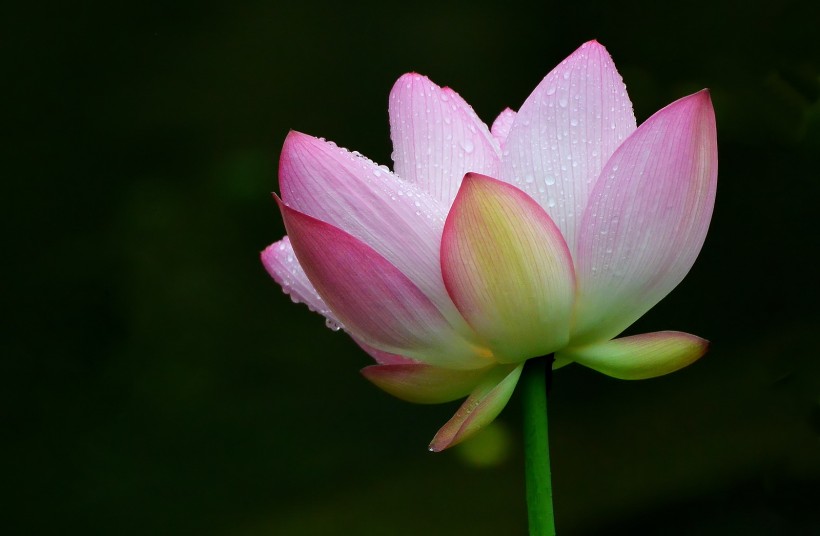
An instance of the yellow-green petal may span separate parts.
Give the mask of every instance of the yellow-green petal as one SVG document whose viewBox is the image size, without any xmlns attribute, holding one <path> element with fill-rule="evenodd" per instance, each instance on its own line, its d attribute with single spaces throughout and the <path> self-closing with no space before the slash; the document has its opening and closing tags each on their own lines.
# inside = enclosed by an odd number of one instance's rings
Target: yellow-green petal
<svg viewBox="0 0 820 536">
<path fill-rule="evenodd" d="M 673 331 L 662 331 L 615 339 L 602 343 L 561 351 L 556 357 L 560 359 L 568 359 L 613 377 L 621 379 L 645 379 L 664 375 L 679 370 L 700 358 L 708 349 L 708 341 L 690 334 Z"/>
<path fill-rule="evenodd" d="M 475 331 L 489 345 L 500 362 L 514 363 L 556 351 L 568 342 L 571 311 L 575 293 L 575 277 L 570 253 L 559 230 L 544 210 L 531 198 L 514 186 L 482 175 L 471 173 L 466 176 L 445 223 L 441 249 L 442 272 L 447 290 L 460 312 Z"/>
</svg>

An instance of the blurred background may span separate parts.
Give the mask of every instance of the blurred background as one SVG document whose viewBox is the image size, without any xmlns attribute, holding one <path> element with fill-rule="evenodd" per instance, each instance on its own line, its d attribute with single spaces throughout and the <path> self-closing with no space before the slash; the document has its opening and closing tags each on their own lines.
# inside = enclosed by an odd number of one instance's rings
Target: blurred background
<svg viewBox="0 0 820 536">
<path fill-rule="evenodd" d="M 271 193 L 277 190 L 278 151 L 289 128 L 323 136 L 391 165 L 386 95 L 399 74 L 415 70 L 457 90 L 487 122 L 506 106 L 517 108 L 546 73 L 587 39 L 596 38 L 609 49 L 629 89 L 639 122 L 667 103 L 703 87 L 711 88 L 718 121 L 721 172 L 716 211 L 703 252 L 688 278 L 629 332 L 677 328 L 713 340 L 712 350 L 703 360 L 672 376 L 640 382 L 620 382 L 576 366 L 557 371 L 549 408 L 557 522 L 561 535 L 636 534 L 820 534 L 820 372 L 817 267 L 820 185 L 820 8 L 810 1 L 570 2 L 274 2 L 90 2 L 17 5 L 3 10 L 2 41 L 5 139 L 2 207 L 5 250 L 0 375 L 2 525 L 4 534 L 168 535 L 522 535 L 526 533 L 519 400 L 514 398 L 494 427 L 463 447 L 435 455 L 425 446 L 458 405 L 416 406 L 391 398 L 359 377 L 369 358 L 344 335 L 325 328 L 322 319 L 290 301 L 263 271 L 257 253 L 284 233 Z"/>
</svg>

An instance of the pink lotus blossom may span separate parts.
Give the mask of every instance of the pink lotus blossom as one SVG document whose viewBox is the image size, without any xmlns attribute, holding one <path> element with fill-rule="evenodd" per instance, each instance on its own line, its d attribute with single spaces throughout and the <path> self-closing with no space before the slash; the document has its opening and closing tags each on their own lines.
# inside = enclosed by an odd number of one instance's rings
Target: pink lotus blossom
<svg viewBox="0 0 820 536">
<path fill-rule="evenodd" d="M 279 172 L 281 199 L 277 197 L 288 235 L 262 252 L 264 266 L 288 295 L 326 317 L 329 326 L 342 328 L 379 363 L 362 370 L 365 377 L 396 397 L 419 403 L 440 403 L 467 397 L 452 419 L 441 428 L 429 447 L 437 451 L 456 444 L 493 420 L 508 402 L 527 358 L 555 354 L 557 368 L 572 361 L 617 378 L 638 379 L 668 374 L 697 360 L 706 350 L 707 341 L 686 333 L 667 331 L 613 339 L 676 287 L 693 265 L 706 235 L 714 204 L 717 176 L 716 123 L 708 91 L 704 90 L 671 103 L 637 127 L 624 84 L 605 48 L 594 41 L 584 44 L 544 78 L 517 113 L 507 108 L 489 129 L 457 93 L 413 72 L 399 78 L 388 97 L 394 171 L 322 139 L 291 131 L 284 143 Z"/>
</svg>

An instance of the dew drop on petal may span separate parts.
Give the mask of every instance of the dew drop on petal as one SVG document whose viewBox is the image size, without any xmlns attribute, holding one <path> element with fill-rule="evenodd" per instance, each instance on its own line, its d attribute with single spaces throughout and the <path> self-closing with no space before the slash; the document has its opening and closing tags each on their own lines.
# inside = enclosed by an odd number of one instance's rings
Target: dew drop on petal
<svg viewBox="0 0 820 536">
<path fill-rule="evenodd" d="M 474 145 L 472 141 L 468 139 L 464 140 L 460 144 L 462 148 L 467 154 L 471 154 L 474 150 Z"/>
</svg>

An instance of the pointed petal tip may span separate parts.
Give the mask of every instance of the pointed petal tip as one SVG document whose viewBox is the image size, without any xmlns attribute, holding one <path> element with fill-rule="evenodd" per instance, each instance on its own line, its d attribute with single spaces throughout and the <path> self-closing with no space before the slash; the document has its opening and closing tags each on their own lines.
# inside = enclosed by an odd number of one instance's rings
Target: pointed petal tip
<svg viewBox="0 0 820 536">
<path fill-rule="evenodd" d="M 607 49 L 596 39 L 591 39 L 582 44 L 580 48 L 584 49 L 591 48 L 597 48 L 605 50 Z"/>
</svg>

